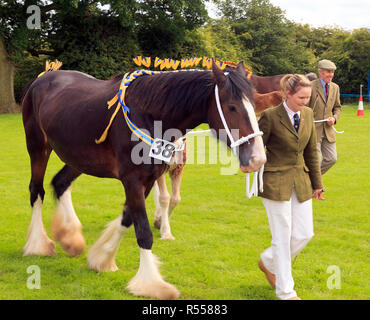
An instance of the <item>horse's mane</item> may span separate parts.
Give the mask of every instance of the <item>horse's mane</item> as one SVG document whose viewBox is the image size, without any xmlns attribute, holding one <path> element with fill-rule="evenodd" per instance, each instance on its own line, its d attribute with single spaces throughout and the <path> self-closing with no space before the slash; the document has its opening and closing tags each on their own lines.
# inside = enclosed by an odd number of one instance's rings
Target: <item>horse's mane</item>
<svg viewBox="0 0 370 320">
<path fill-rule="evenodd" d="M 178 72 L 172 72 L 153 75 L 144 75 L 139 77 L 131 83 L 126 92 L 126 102 L 129 108 L 135 106 L 139 106 L 142 110 L 151 114 L 154 116 L 165 115 L 172 117 L 180 117 L 186 113 L 198 112 L 205 112 L 210 98 L 214 91 L 216 81 L 211 71 L 182 71 Z M 225 88 L 233 97 L 240 99 L 244 96 L 253 97 L 252 86 L 244 75 L 235 71 L 229 71 L 226 77 Z M 122 76 L 116 75 L 112 80 L 122 79 Z"/>
</svg>

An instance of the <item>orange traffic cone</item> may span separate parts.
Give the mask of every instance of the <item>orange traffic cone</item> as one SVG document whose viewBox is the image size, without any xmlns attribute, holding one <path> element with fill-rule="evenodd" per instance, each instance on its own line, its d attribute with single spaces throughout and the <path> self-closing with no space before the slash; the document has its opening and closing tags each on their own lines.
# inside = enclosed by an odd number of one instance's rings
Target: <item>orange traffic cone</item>
<svg viewBox="0 0 370 320">
<path fill-rule="evenodd" d="M 363 101 L 362 95 L 360 95 L 359 102 L 359 104 L 357 112 L 357 116 L 364 116 L 364 112 Z"/>
</svg>

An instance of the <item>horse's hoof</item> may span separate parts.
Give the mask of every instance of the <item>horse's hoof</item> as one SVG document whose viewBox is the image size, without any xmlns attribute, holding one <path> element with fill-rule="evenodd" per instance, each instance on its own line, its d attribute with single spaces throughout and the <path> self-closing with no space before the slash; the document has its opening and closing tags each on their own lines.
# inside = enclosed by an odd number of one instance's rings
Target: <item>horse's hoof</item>
<svg viewBox="0 0 370 320">
<path fill-rule="evenodd" d="M 60 238 L 60 243 L 64 251 L 70 255 L 71 256 L 78 256 L 82 254 L 84 250 L 85 246 L 85 240 L 81 233 L 77 232 L 73 233 L 75 234 L 68 235 L 61 239 Z"/>
<path fill-rule="evenodd" d="M 130 281 L 127 287 L 129 292 L 136 296 L 140 296 L 160 299 L 167 300 L 172 299 L 176 299 L 180 296 L 180 292 L 176 288 L 175 286 L 164 281 L 159 272 L 158 267 L 160 263 L 157 257 L 152 254 L 151 250 L 145 249 L 140 248 L 140 265 L 139 269 L 137 273 Z"/>
<path fill-rule="evenodd" d="M 162 280 L 155 281 L 146 283 L 141 283 L 137 278 L 133 278 L 128 285 L 127 288 L 130 293 L 136 296 L 140 296 L 144 297 L 155 298 L 163 300 L 170 300 L 179 299 L 180 293 L 176 287 Z"/>
<path fill-rule="evenodd" d="M 171 234 L 164 234 L 166 235 L 162 235 L 160 239 L 161 240 L 176 240 L 174 236 Z"/>
<path fill-rule="evenodd" d="M 87 258 L 88 262 L 89 268 L 98 272 L 114 272 L 118 270 L 119 270 L 115 262 L 115 258 L 109 253 L 105 252 L 101 250 L 95 246 L 93 246 L 89 251 L 88 260 Z"/>
<path fill-rule="evenodd" d="M 23 256 L 56 256 L 55 243 L 47 237 L 35 245 L 33 245 L 28 242 L 26 244 L 23 251 Z"/>
<path fill-rule="evenodd" d="M 154 220 L 154 226 L 156 229 L 160 229 L 161 225 L 161 217 L 157 218 Z"/>
<path fill-rule="evenodd" d="M 88 264 L 90 269 L 99 272 L 114 272 L 118 270 L 120 270 L 119 269 L 116 264 L 115 261 L 93 261 L 93 258 L 92 260 L 91 255 L 89 255 L 88 260 Z"/>
<path fill-rule="evenodd" d="M 113 260 L 113 262 L 109 262 L 98 264 L 92 262 L 88 260 L 89 268 L 97 272 L 114 272 L 118 270 L 120 270 L 119 269 L 115 263 Z"/>
<path fill-rule="evenodd" d="M 52 231 L 54 239 L 59 242 L 64 251 L 68 254 L 72 256 L 76 256 L 81 255 L 84 250 L 85 246 L 85 240 L 82 234 L 81 226 L 70 226 L 70 230 L 66 227 L 59 227 L 57 230 L 55 222 L 52 225 Z"/>
</svg>

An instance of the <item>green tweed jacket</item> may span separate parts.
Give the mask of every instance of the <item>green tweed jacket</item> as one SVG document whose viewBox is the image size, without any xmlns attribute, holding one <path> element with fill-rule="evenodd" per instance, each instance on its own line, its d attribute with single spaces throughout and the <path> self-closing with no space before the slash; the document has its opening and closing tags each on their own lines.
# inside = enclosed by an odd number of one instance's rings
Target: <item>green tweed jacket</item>
<svg viewBox="0 0 370 320">
<path fill-rule="evenodd" d="M 259 128 L 264 133 L 262 137 L 266 150 L 267 161 L 264 168 L 263 183 L 264 181 L 263 192 L 258 195 L 268 199 L 279 201 L 286 201 L 290 200 L 293 187 L 295 188 L 298 200 L 301 202 L 311 199 L 313 194 L 313 189 L 318 189 L 323 188 L 316 144 L 316 134 L 312 110 L 306 106 L 301 110 L 299 130 L 297 134 L 282 103 L 279 106 L 265 110 L 261 115 L 259 122 Z"/>
<path fill-rule="evenodd" d="M 325 95 L 321 84 L 320 79 L 315 79 L 317 80 L 312 81 L 312 91 L 310 100 L 308 105 L 313 111 L 315 120 L 322 120 L 332 116 L 336 119 L 335 123 L 337 123 L 341 113 L 340 92 L 339 86 L 335 83 L 331 82 L 329 86 L 329 94 L 327 102 L 325 100 Z M 318 141 L 322 136 L 323 130 L 329 142 L 336 142 L 336 135 L 332 127 L 325 122 L 320 122 L 315 124 L 316 126 L 316 133 Z"/>
</svg>

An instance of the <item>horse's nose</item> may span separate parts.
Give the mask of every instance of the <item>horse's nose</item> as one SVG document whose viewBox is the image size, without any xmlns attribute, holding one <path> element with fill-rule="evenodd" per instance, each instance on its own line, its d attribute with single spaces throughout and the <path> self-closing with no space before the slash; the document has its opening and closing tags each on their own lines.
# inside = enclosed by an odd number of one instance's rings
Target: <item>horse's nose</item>
<svg viewBox="0 0 370 320">
<path fill-rule="evenodd" d="M 255 172 L 259 170 L 266 162 L 266 155 L 264 154 L 260 154 L 262 155 L 252 155 L 250 160 L 248 164 L 248 166 L 240 166 L 241 171 L 245 173 L 250 172 Z"/>
</svg>

